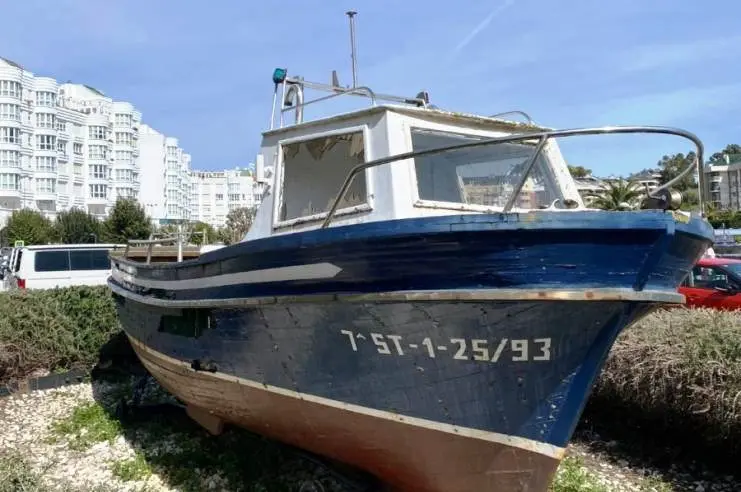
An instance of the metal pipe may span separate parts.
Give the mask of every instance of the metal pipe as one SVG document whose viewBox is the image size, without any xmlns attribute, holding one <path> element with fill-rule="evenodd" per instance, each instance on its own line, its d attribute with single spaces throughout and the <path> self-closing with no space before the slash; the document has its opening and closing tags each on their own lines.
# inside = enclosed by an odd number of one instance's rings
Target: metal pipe
<svg viewBox="0 0 741 492">
<path fill-rule="evenodd" d="M 701 161 L 704 147 L 699 138 L 693 133 L 677 128 L 649 126 L 628 126 L 622 127 L 609 126 L 605 127 L 570 129 L 516 134 L 430 149 L 419 151 L 413 151 L 390 156 L 359 164 L 350 170 L 329 210 L 321 227 L 325 228 L 329 226 L 341 201 L 347 192 L 356 174 L 367 169 L 397 161 L 418 157 L 437 154 L 455 150 L 536 139 L 564 137 L 587 135 L 641 133 L 675 135 L 688 139 L 696 144 L 698 159 L 674 179 L 658 188 L 654 192 L 664 189 L 680 179 Z M 699 207 L 704 210 L 702 200 Z"/>
<path fill-rule="evenodd" d="M 274 84 L 274 91 L 272 105 L 271 117 L 270 124 L 270 130 L 274 129 L 275 114 L 277 98 L 278 86 L 278 84 Z"/>
<path fill-rule="evenodd" d="M 360 86 L 355 88 L 339 91 L 332 94 L 304 102 L 302 96 L 300 106 L 304 107 L 317 102 L 321 102 L 336 97 L 344 95 L 363 95 L 371 98 L 372 107 L 376 105 L 376 94 L 368 87 L 364 86 Z M 288 107 L 281 111 L 288 111 L 292 108 Z M 365 92 L 365 94 L 361 94 L 361 92 Z"/>
<path fill-rule="evenodd" d="M 364 97 L 369 97 L 369 94 L 363 94 L 353 89 L 359 89 L 364 86 L 353 88 L 346 88 L 338 87 L 326 84 L 308 81 L 293 77 L 287 77 L 287 83 L 301 83 L 305 88 L 314 89 L 312 90 L 340 93 L 344 93 Z M 409 98 L 380 93 L 372 91 L 375 99 L 385 101 L 409 104 L 412 103 L 422 106 L 426 106 L 426 102 L 422 99 L 414 97 L 409 97 Z M 314 100 L 307 102 L 307 104 L 313 101 Z"/>
<path fill-rule="evenodd" d="M 352 88 L 357 87 L 357 70 L 356 49 L 355 26 L 354 17 L 358 12 L 350 10 L 350 11 L 345 12 L 349 19 L 350 28 L 351 48 L 352 74 Z"/>
<path fill-rule="evenodd" d="M 182 225 L 180 222 L 177 227 L 178 232 L 177 241 L 177 261 L 178 263 L 183 261 L 183 248 Z"/>
<path fill-rule="evenodd" d="M 518 114 L 522 116 L 527 119 L 528 124 L 535 124 L 535 123 L 528 113 L 525 112 L 520 110 L 513 110 L 490 115 L 487 117 L 491 118 L 495 118 L 511 114 Z"/>
<path fill-rule="evenodd" d="M 284 107 L 287 100 L 292 99 L 291 103 L 295 111 L 295 123 L 299 124 L 303 122 L 303 107 L 305 106 L 303 96 L 303 90 L 301 84 L 295 84 L 291 83 L 288 87 L 285 94 L 284 103 Z M 286 111 L 291 109 L 290 107 L 286 107 Z"/>
<path fill-rule="evenodd" d="M 540 139 L 534 150 L 533 154 L 529 159 L 526 164 L 520 179 L 514 188 L 512 194 L 508 199 L 503 209 L 503 213 L 508 213 L 512 208 L 520 192 L 527 180 L 542 150 L 546 144 L 549 137 L 544 135 Z"/>
</svg>

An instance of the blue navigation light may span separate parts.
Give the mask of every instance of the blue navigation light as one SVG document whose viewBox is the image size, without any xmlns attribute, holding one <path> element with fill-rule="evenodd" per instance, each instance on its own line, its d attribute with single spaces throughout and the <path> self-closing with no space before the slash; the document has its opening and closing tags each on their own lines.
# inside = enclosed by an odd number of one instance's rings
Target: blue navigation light
<svg viewBox="0 0 741 492">
<path fill-rule="evenodd" d="M 272 78 L 274 83 L 277 84 L 284 82 L 286 78 L 287 72 L 287 70 L 282 68 L 276 68 L 273 73 L 273 74 Z"/>
</svg>

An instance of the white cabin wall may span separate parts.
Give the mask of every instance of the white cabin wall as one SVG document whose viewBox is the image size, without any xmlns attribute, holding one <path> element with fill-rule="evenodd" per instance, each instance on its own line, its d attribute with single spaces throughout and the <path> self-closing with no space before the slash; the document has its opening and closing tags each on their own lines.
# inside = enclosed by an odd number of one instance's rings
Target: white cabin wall
<svg viewBox="0 0 741 492">
<path fill-rule="evenodd" d="M 387 112 L 379 112 L 371 115 L 366 114 L 353 118 L 332 119 L 323 124 L 313 124 L 306 126 L 291 126 L 276 132 L 268 132 L 264 135 L 260 151 L 266 165 L 273 165 L 274 172 L 268 193 L 263 199 L 252 227 L 242 240 L 250 240 L 268 236 L 280 235 L 320 228 L 322 221 L 299 224 L 291 227 L 272 228 L 276 221 L 276 200 L 280 200 L 283 173 L 282 164 L 277 158 L 279 147 L 283 141 L 299 138 L 308 140 L 324 133 L 364 125 L 368 127 L 364 144 L 366 162 L 389 154 L 386 127 Z M 387 199 L 387 191 L 390 187 L 391 176 L 387 165 L 366 170 L 366 185 L 373 210 L 350 215 L 336 215 L 332 221 L 330 227 L 380 220 L 384 217 L 388 219 L 393 218 L 393 201 Z"/>
</svg>

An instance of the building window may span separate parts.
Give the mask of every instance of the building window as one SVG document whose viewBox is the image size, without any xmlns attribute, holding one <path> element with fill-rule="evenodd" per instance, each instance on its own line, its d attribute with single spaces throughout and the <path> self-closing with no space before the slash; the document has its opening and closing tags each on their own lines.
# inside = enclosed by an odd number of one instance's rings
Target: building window
<svg viewBox="0 0 741 492">
<path fill-rule="evenodd" d="M 52 178 L 38 178 L 34 181 L 36 181 L 36 191 L 39 193 L 55 193 L 56 189 L 56 179 Z"/>
<path fill-rule="evenodd" d="M 128 151 L 116 150 L 115 155 L 116 164 L 127 165 L 132 165 L 134 160 L 132 151 Z"/>
<path fill-rule="evenodd" d="M 73 154 L 75 155 L 82 156 L 83 154 L 83 145 L 80 143 L 73 143 Z"/>
<path fill-rule="evenodd" d="M 17 174 L 4 174 L 0 173 L 0 190 L 14 190 L 16 191 L 20 189 L 20 176 Z"/>
<path fill-rule="evenodd" d="M 21 144 L 21 134 L 20 129 L 16 128 L 4 127 L 0 127 L 0 143 L 6 143 Z"/>
<path fill-rule="evenodd" d="M 36 91 L 36 105 L 46 107 L 54 107 L 56 103 L 56 95 L 54 92 L 44 91 Z"/>
<path fill-rule="evenodd" d="M 36 116 L 36 127 L 38 128 L 51 129 L 55 129 L 56 125 L 55 119 L 55 115 L 47 113 L 37 113 Z"/>
<path fill-rule="evenodd" d="M 90 184 L 89 187 L 90 198 L 101 199 L 105 199 L 107 195 L 107 186 L 100 184 Z"/>
<path fill-rule="evenodd" d="M 21 167 L 20 152 L 11 150 L 0 150 L 0 167 L 10 167 L 17 168 Z"/>
<path fill-rule="evenodd" d="M 36 135 L 36 150 L 56 150 L 56 137 L 49 135 Z"/>
<path fill-rule="evenodd" d="M 103 165 L 89 165 L 89 177 L 92 179 L 107 179 L 108 169 L 107 171 L 107 166 Z"/>
<path fill-rule="evenodd" d="M 240 200 L 240 194 L 230 194 L 229 197 L 229 201 L 234 202 L 236 202 Z"/>
<path fill-rule="evenodd" d="M 66 154 L 67 148 L 67 144 L 68 142 L 64 140 L 57 140 L 57 151 Z"/>
<path fill-rule="evenodd" d="M 116 113 L 114 119 L 116 126 L 121 126 L 130 127 L 132 124 L 132 115 L 123 113 Z"/>
<path fill-rule="evenodd" d="M 51 173 L 56 172 L 56 159 L 53 157 L 43 156 L 35 157 L 36 161 L 36 171 L 41 172 L 47 172 Z"/>
<path fill-rule="evenodd" d="M 0 80 L 0 96 L 5 96 L 17 98 L 21 98 L 22 91 L 22 87 L 19 82 L 4 80 Z"/>
<path fill-rule="evenodd" d="M 224 197 L 224 195 L 222 194 L 216 194 L 215 196 L 215 200 L 218 201 L 223 201 Z"/>
<path fill-rule="evenodd" d="M 116 180 L 119 181 L 125 181 L 129 182 L 133 181 L 133 173 L 131 170 L 127 169 L 117 169 L 116 172 Z"/>
<path fill-rule="evenodd" d="M 56 121 L 56 127 L 57 131 L 66 132 L 67 128 L 67 125 L 65 121 L 58 119 Z"/>
<path fill-rule="evenodd" d="M 103 126 L 89 126 L 89 138 L 96 140 L 105 140 L 107 133 L 107 128 Z"/>
<path fill-rule="evenodd" d="M 132 145 L 132 136 L 130 133 L 120 132 L 116 132 L 115 135 L 115 142 L 116 144 L 125 145 Z"/>
<path fill-rule="evenodd" d="M 91 159 L 106 159 L 107 151 L 106 146 L 100 145 L 88 145 L 88 157 Z"/>
<path fill-rule="evenodd" d="M 21 117 L 21 110 L 19 105 L 7 103 L 0 103 L 0 120 L 20 121 Z"/>
<path fill-rule="evenodd" d="M 364 142 L 362 130 L 349 133 L 340 134 L 282 145 L 283 165 L 282 201 L 279 211 L 279 220 L 283 221 L 315 215 L 327 211 L 351 168 L 365 161 Z M 367 199 L 365 173 L 358 173 L 338 208 L 344 208 L 364 204 Z"/>
</svg>

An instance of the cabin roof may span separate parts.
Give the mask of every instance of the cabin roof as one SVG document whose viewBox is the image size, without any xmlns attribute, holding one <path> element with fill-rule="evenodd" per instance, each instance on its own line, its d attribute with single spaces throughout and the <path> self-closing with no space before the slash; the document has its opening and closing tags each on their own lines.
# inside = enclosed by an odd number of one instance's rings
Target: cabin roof
<svg viewBox="0 0 741 492">
<path fill-rule="evenodd" d="M 519 132 L 536 131 L 549 131 L 551 128 L 523 122 L 489 117 L 467 113 L 449 111 L 437 108 L 423 108 L 405 105 L 385 104 L 380 104 L 317 119 L 309 120 L 297 125 L 292 123 L 284 126 L 263 132 L 264 137 L 276 135 L 288 132 L 295 132 L 298 128 L 307 129 L 319 126 L 325 126 L 329 123 L 337 123 L 348 120 L 355 120 L 364 116 L 368 117 L 385 112 L 392 112 L 419 118 L 429 119 L 438 123 L 461 124 L 479 128 L 496 129 Z M 286 117 L 291 119 L 291 113 L 287 112 Z"/>
</svg>

